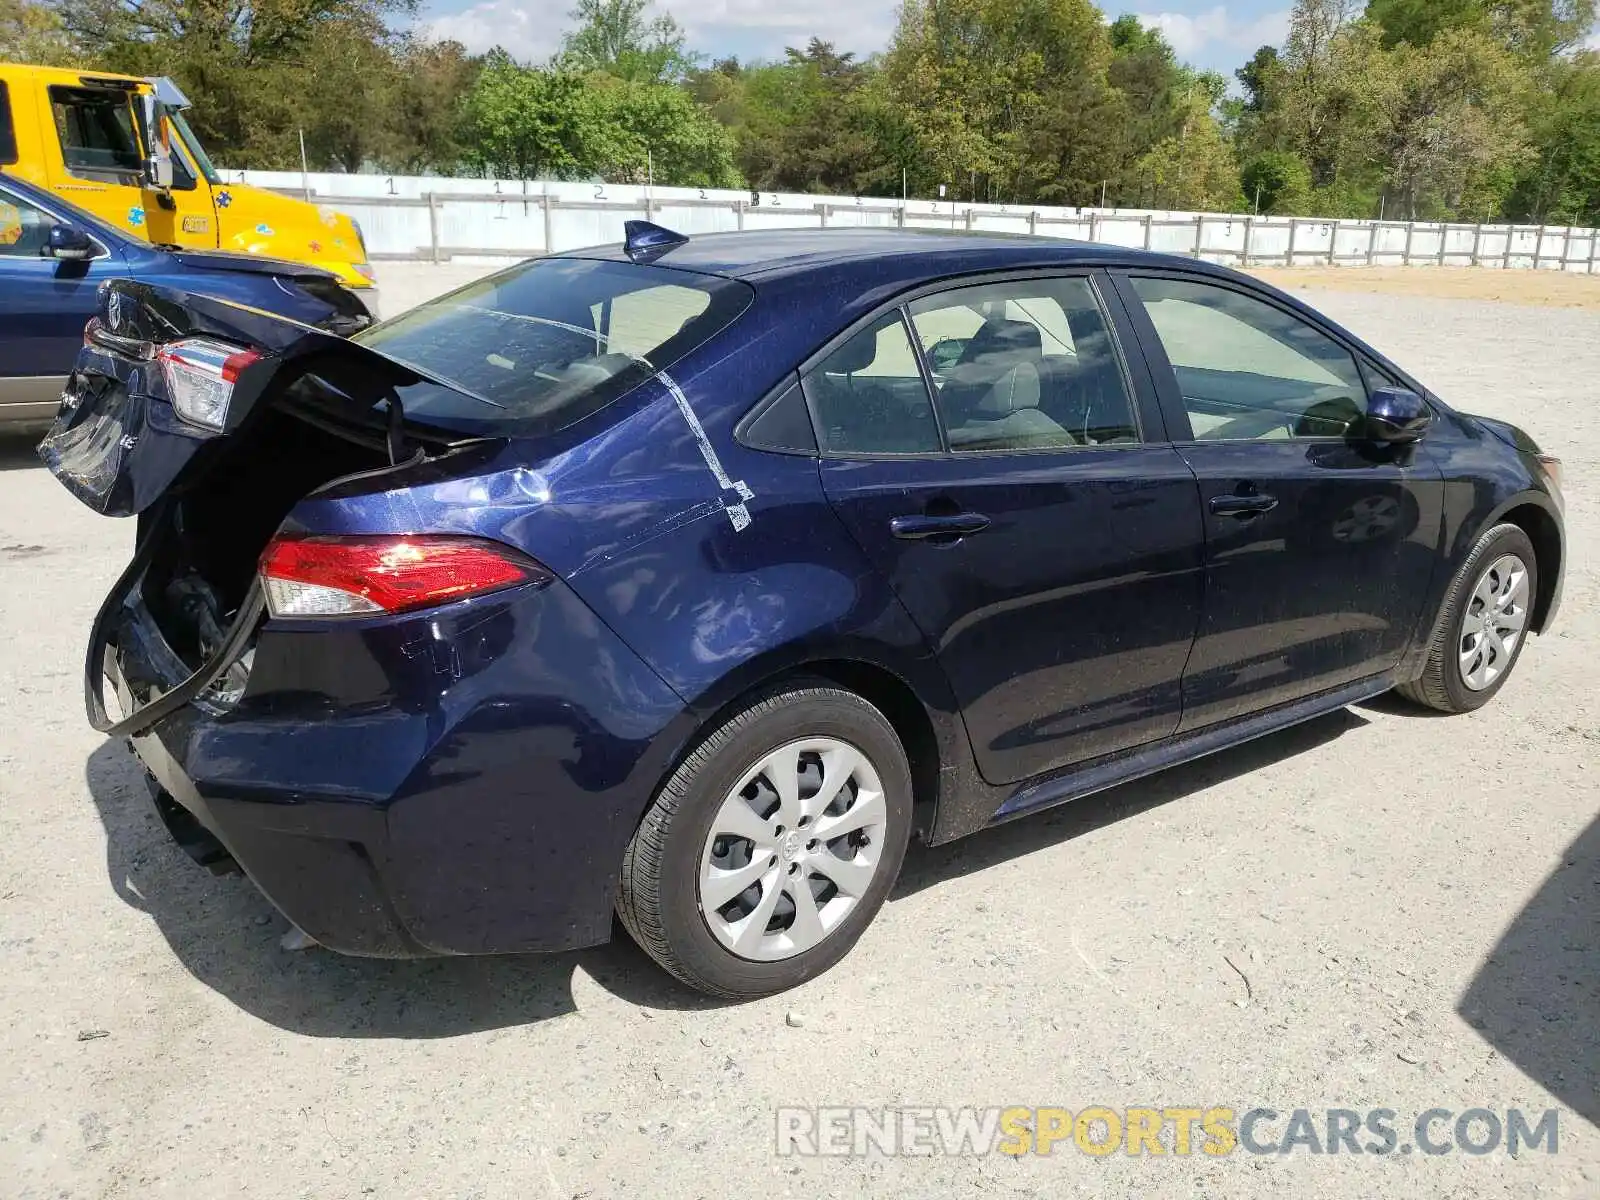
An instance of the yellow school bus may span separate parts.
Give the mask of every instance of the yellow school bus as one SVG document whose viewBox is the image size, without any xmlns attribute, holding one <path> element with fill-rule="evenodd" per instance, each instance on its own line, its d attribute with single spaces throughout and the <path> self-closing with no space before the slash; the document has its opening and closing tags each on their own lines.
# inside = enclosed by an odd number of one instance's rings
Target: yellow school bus
<svg viewBox="0 0 1600 1200">
<path fill-rule="evenodd" d="M 349 216 L 309 202 L 222 179 L 184 117 L 189 102 L 171 81 L 77 70 L 0 63 L 0 172 L 26 179 L 149 241 L 160 244 L 251 253 L 318 266 L 334 273 L 376 313 L 374 278 L 359 226 Z"/>
</svg>

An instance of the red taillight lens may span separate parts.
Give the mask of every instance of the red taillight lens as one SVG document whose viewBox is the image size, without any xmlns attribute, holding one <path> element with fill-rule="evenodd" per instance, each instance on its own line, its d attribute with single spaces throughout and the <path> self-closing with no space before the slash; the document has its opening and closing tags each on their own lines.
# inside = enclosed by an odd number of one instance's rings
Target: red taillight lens
<svg viewBox="0 0 1600 1200">
<path fill-rule="evenodd" d="M 544 569 L 510 549 L 490 541 L 466 537 L 416 536 L 279 537 L 269 544 L 259 564 L 270 614 L 276 617 L 310 617 L 408 611 L 486 593 L 522 583 L 544 583 L 553 578 Z"/>
</svg>

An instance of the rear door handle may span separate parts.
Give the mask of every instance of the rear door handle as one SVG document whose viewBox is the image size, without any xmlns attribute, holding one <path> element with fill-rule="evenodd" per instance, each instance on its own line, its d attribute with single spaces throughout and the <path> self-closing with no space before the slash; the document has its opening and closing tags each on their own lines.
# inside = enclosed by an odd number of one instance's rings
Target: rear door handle
<svg viewBox="0 0 1600 1200">
<path fill-rule="evenodd" d="M 983 514 L 964 512 L 950 515 L 920 515 L 895 517 L 890 522 L 890 530 L 894 537 L 904 540 L 922 540 L 938 537 L 958 537 L 969 536 L 980 532 L 989 526 L 991 520 Z"/>
<path fill-rule="evenodd" d="M 1230 516 L 1240 519 L 1247 519 L 1270 511 L 1278 505 L 1277 499 L 1271 495 L 1257 494 L 1242 495 L 1234 494 L 1211 497 L 1209 507 L 1211 514 L 1221 516 Z"/>
</svg>

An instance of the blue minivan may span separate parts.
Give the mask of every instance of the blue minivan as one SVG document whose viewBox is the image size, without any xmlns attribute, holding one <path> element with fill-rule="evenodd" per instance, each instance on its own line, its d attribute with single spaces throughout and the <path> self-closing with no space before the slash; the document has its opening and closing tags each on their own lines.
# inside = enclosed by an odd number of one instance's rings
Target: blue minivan
<svg viewBox="0 0 1600 1200">
<path fill-rule="evenodd" d="M 352 333 L 371 323 L 372 316 L 354 293 L 341 286 L 332 274 L 304 265 L 239 254 L 161 247 L 137 239 L 46 190 L 18 179 L 0 174 L 0 432 L 47 424 L 57 411 L 62 389 L 82 342 L 85 325 L 95 311 L 99 285 L 110 278 L 131 278 L 218 296 L 340 333 Z"/>
</svg>

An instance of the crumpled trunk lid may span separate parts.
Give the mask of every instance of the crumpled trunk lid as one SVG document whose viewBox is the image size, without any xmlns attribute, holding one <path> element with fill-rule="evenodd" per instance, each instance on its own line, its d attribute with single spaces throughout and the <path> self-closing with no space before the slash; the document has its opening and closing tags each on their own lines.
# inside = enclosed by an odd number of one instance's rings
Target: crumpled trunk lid
<svg viewBox="0 0 1600 1200">
<path fill-rule="evenodd" d="M 59 414 L 38 448 L 48 470 L 79 500 L 106 516 L 126 516 L 142 512 L 201 473 L 223 444 L 250 436 L 262 397 L 285 383 L 285 372 L 335 374 L 348 389 L 352 414 L 367 413 L 395 389 L 429 378 L 377 352 L 330 333 L 253 308 L 182 291 L 119 278 L 102 287 L 99 311 L 86 330 L 85 342 L 64 390 Z M 158 355 L 163 347 L 194 337 L 256 351 L 259 356 L 235 380 L 222 429 L 203 428 L 186 419 L 175 408 Z"/>
</svg>

